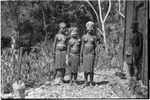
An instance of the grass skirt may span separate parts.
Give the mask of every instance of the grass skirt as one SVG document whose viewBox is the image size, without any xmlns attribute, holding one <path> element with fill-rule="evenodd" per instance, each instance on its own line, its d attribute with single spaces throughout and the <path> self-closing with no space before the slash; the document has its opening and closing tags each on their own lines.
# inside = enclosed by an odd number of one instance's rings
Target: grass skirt
<svg viewBox="0 0 150 100">
<path fill-rule="evenodd" d="M 80 58 L 78 54 L 70 54 L 70 62 L 71 62 L 69 67 L 69 71 L 70 73 L 74 73 L 78 72 L 78 69 L 80 65 Z"/>
<path fill-rule="evenodd" d="M 92 53 L 88 54 L 84 54 L 83 57 L 83 66 L 82 70 L 85 72 L 92 72 L 94 68 L 95 57 L 96 56 Z"/>
<path fill-rule="evenodd" d="M 66 61 L 65 63 L 66 59 L 66 51 L 56 51 L 55 65 L 55 67 L 56 69 L 61 68 L 66 68 Z"/>
</svg>

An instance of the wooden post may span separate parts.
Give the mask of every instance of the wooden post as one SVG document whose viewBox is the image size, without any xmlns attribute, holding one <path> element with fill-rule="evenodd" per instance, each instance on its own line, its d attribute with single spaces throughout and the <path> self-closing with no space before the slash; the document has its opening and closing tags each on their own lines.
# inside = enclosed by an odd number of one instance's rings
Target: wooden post
<svg viewBox="0 0 150 100">
<path fill-rule="evenodd" d="M 20 54 L 19 59 L 19 67 L 18 74 L 20 78 L 21 76 L 21 68 L 22 56 L 23 47 L 21 47 L 20 50 L 19 56 Z"/>
<path fill-rule="evenodd" d="M 13 87 L 14 95 L 15 93 L 15 98 L 24 98 L 25 87 L 25 83 L 21 80 L 21 68 L 22 56 L 23 46 L 22 48 L 21 46 L 20 51 L 19 64 L 18 75 L 17 79 L 12 86 Z"/>
<path fill-rule="evenodd" d="M 16 41 L 14 36 L 12 36 L 12 39 L 11 43 L 12 41 L 11 47 L 11 51 L 12 55 L 11 60 L 11 72 L 9 76 L 9 80 L 10 78 L 9 82 L 12 82 L 12 78 L 14 71 L 13 73 L 14 67 L 14 62 L 15 58 L 14 60 L 15 53 L 15 49 Z M 14 34 L 16 33 L 14 32 L 13 30 Z"/>
<path fill-rule="evenodd" d="M 126 36 L 126 32 L 127 20 L 127 16 L 126 18 L 127 14 L 127 5 L 129 1 L 125 1 L 125 18 L 124 25 L 125 27 L 123 35 L 123 46 L 122 59 L 122 65 L 124 65 L 125 55 L 125 50 Z M 122 69 L 123 69 L 123 68 L 122 67 Z"/>
<path fill-rule="evenodd" d="M 143 53 L 142 60 L 140 76 L 141 79 L 143 84 L 147 86 L 148 84 L 148 63 L 147 56 L 148 54 L 147 49 L 148 51 L 147 46 L 148 48 L 147 41 L 147 37 L 148 39 L 147 34 L 148 32 L 147 31 L 148 27 L 147 26 L 148 22 L 147 24 L 147 16 L 148 18 L 147 14 L 148 16 L 147 9 L 148 6 L 145 2 L 145 5 L 143 1 L 142 3 L 139 4 L 137 8 L 140 8 L 138 7 L 142 5 L 143 2 L 143 6 L 139 9 L 139 13 L 138 13 L 140 17 L 139 17 L 138 21 L 139 19 L 139 24 L 143 25 L 141 26 L 143 27 L 140 27 L 142 31 L 143 39 Z M 146 2 L 148 2 L 147 0 Z M 142 22 L 141 20 L 142 18 Z"/>
</svg>

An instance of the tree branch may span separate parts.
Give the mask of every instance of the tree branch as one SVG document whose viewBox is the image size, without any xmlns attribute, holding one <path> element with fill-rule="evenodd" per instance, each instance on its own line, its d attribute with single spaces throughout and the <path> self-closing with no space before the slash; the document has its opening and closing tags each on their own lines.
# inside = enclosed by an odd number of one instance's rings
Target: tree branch
<svg viewBox="0 0 150 100">
<path fill-rule="evenodd" d="M 100 17 L 101 23 L 103 23 L 102 15 L 101 6 L 100 0 L 98 0 L 99 13 Z"/>
<path fill-rule="evenodd" d="M 124 18 L 126 17 L 121 13 L 121 3 L 120 2 L 122 1 L 118 0 L 119 4 L 119 10 L 117 11 L 116 9 L 115 11 Z"/>
<path fill-rule="evenodd" d="M 93 10 L 96 15 L 97 20 L 100 25 L 100 22 L 99 17 L 95 9 L 91 3 L 90 4 L 89 0 L 86 0 Z"/>
<path fill-rule="evenodd" d="M 101 34 L 103 35 L 103 33 L 98 27 L 97 29 L 100 33 Z"/>
<path fill-rule="evenodd" d="M 124 18 L 126 17 L 120 12 L 116 10 L 115 9 L 116 12 Z"/>
<path fill-rule="evenodd" d="M 118 9 L 119 13 L 121 11 L 121 7 L 120 0 L 118 0 L 119 4 L 119 11 Z"/>
<path fill-rule="evenodd" d="M 106 16 L 105 16 L 103 21 L 105 22 L 108 15 L 111 9 L 111 0 L 109 0 L 109 6 Z"/>
</svg>

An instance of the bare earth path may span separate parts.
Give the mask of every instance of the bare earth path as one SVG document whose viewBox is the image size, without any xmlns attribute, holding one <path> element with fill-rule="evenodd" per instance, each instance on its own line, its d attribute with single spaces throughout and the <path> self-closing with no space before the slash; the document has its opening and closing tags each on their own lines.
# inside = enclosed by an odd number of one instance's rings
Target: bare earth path
<svg viewBox="0 0 150 100">
<path fill-rule="evenodd" d="M 59 84 L 59 79 L 57 79 L 54 81 L 53 81 L 52 85 L 46 86 L 47 85 L 43 85 L 39 87 L 34 89 L 32 88 L 25 91 L 26 96 L 24 97 L 27 98 L 133 98 L 135 97 L 131 95 L 129 91 L 127 91 L 127 84 L 128 80 L 126 79 L 120 79 L 119 77 L 115 76 L 115 72 L 120 70 L 114 69 L 110 69 L 112 70 L 106 70 L 96 71 L 95 74 L 94 78 L 95 86 L 91 87 L 90 86 L 86 87 L 83 87 L 83 82 L 84 84 L 83 78 L 84 80 L 83 73 L 79 73 L 78 77 L 79 85 L 70 86 L 69 83 L 68 83 L 61 85 L 57 85 L 58 82 Z M 66 75 L 65 80 L 69 80 L 69 77 L 67 76 Z"/>
</svg>

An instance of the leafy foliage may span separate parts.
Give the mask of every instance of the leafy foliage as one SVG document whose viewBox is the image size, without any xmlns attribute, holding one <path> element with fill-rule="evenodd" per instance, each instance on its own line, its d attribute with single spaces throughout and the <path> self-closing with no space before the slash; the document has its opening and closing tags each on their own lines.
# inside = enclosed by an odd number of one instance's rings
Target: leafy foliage
<svg viewBox="0 0 150 100">
<path fill-rule="evenodd" d="M 86 28 L 85 26 L 86 22 L 90 20 L 96 23 L 97 28 L 97 23 L 96 16 L 88 3 L 84 1 L 57 1 L 54 0 L 50 1 L 2 1 L 1 4 L 2 17 L 1 22 L 2 38 L 9 38 L 14 35 L 11 31 L 16 30 L 17 40 L 17 45 L 16 49 L 19 49 L 21 47 L 27 48 L 31 48 L 38 47 L 34 50 L 27 54 L 23 55 L 22 64 L 22 74 L 23 74 L 22 78 L 25 80 L 33 80 L 38 83 L 42 76 L 42 80 L 49 75 L 49 71 L 52 70 L 53 66 L 51 52 L 52 54 L 52 46 L 54 37 L 57 33 L 59 29 L 59 23 L 64 21 L 67 25 L 67 28 L 72 27 L 77 27 L 80 38 L 83 35 Z M 124 25 L 121 26 L 120 24 L 121 17 L 117 15 L 116 10 L 118 6 L 118 1 L 112 1 L 112 8 L 108 17 L 106 21 L 106 36 L 108 43 L 109 55 L 107 58 L 103 46 L 102 38 L 100 38 L 99 51 L 99 55 L 98 66 L 104 66 L 109 67 L 112 60 L 115 56 L 118 60 L 119 63 L 121 58 L 122 50 L 122 45 L 123 31 Z M 7 48 L 2 51 L 2 65 L 3 73 L 2 71 L 3 77 L 3 85 L 10 82 L 12 84 L 13 80 L 9 80 L 8 77 L 12 67 L 10 59 L 12 56 L 11 49 Z M 15 81 L 15 76 L 17 75 L 18 67 L 18 58 L 19 54 L 16 54 L 16 59 L 13 63 L 15 64 L 13 68 L 14 72 L 12 77 Z M 103 1 L 102 4 L 103 11 L 103 15 L 105 15 L 108 8 L 108 2 Z M 98 13 L 98 5 L 97 1 L 90 1 L 95 8 Z M 125 3 L 121 2 L 122 8 L 121 10 L 124 14 L 124 4 Z M 46 37 L 48 41 L 44 41 Z M 100 34 L 97 32 L 98 36 Z M 46 23 L 46 26 L 43 24 Z"/>
<path fill-rule="evenodd" d="M 50 77 L 50 71 L 51 73 L 53 69 L 52 55 L 51 53 L 47 54 L 44 53 L 46 53 L 42 47 L 43 43 L 42 45 L 37 45 L 37 46 L 32 48 L 32 52 L 29 53 L 29 56 L 26 52 L 24 55 L 22 59 L 21 69 L 22 71 L 22 78 L 27 85 L 31 80 L 35 85 L 35 81 L 37 84 L 41 82 L 42 80 L 48 78 L 46 77 Z M 5 89 L 7 86 L 7 84 L 11 84 L 14 83 L 17 78 L 18 74 L 18 70 L 19 66 L 18 63 L 19 55 L 20 54 L 16 53 L 13 63 L 11 61 L 12 54 L 11 53 L 11 49 L 5 49 L 5 52 L 3 49 L 2 56 L 2 74 L 2 85 Z M 13 70 L 13 72 L 12 76 L 10 76 L 12 72 Z M 47 53 L 50 52 L 49 50 Z M 47 46 L 47 47 L 51 48 L 48 46 Z"/>
</svg>

